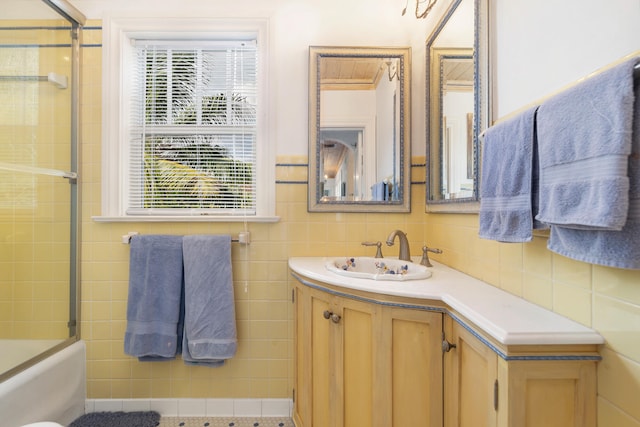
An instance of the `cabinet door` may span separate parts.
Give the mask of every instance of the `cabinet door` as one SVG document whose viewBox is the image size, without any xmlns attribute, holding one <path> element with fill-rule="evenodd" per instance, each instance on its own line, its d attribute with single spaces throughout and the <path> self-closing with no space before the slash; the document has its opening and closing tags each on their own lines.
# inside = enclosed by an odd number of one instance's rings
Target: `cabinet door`
<svg viewBox="0 0 640 427">
<path fill-rule="evenodd" d="M 332 324 L 325 317 L 325 313 L 332 311 L 331 299 L 329 295 L 321 292 L 310 291 L 310 328 L 306 331 L 310 331 L 309 362 L 309 372 L 311 404 L 311 427 L 320 427 L 333 425 L 335 421 L 330 418 L 336 412 L 331 410 L 330 402 L 332 395 L 331 389 L 335 380 L 335 356 L 333 347 L 335 342 L 332 332 Z"/>
<path fill-rule="evenodd" d="M 497 425 L 497 415 L 495 405 L 495 384 L 497 380 L 497 355 L 467 330 L 454 320 L 447 316 L 445 330 L 446 339 L 454 346 L 444 356 L 444 374 L 445 378 L 444 389 L 445 427 L 493 427 Z"/>
<path fill-rule="evenodd" d="M 396 427 L 415 426 L 442 427 L 442 357 L 441 350 L 442 322 L 443 315 L 439 312 L 391 307 L 384 307 L 383 312 L 380 339 L 378 349 L 380 359 L 379 370 L 377 375 L 379 390 L 385 392 L 377 404 L 379 419 L 377 426 L 384 427 L 391 426 Z"/>
<path fill-rule="evenodd" d="M 500 414 L 500 426 L 547 427 L 596 427 L 596 366 L 594 361 L 550 360 L 542 361 L 512 361 L 500 364 L 507 367 L 501 369 L 501 383 L 508 384 L 504 401 L 509 406 L 505 414 Z"/>
<path fill-rule="evenodd" d="M 346 427 L 350 426 L 369 427 L 373 425 L 374 411 L 373 397 L 375 388 L 374 381 L 374 322 L 377 306 L 328 294 L 314 289 L 298 287 L 296 309 L 296 397 L 294 418 L 300 427 Z"/>
<path fill-rule="evenodd" d="M 374 304 L 361 302 L 346 298 L 336 298 L 335 312 L 340 314 L 341 318 L 338 323 L 332 324 L 338 340 L 335 344 L 337 365 L 335 394 L 337 398 L 336 405 L 336 414 L 342 414 L 341 419 L 330 425 L 338 427 L 372 427 L 374 420 L 374 413 L 379 409 L 374 406 L 374 394 L 377 389 L 374 376 L 374 367 L 377 363 L 376 344 L 374 338 L 375 322 L 379 317 L 377 313 L 380 307 Z"/>
<path fill-rule="evenodd" d="M 333 424 L 331 417 L 333 413 L 330 409 L 330 397 L 331 375 L 335 375 L 330 367 L 332 357 L 331 353 L 332 339 L 330 324 L 324 316 L 325 311 L 331 311 L 330 295 L 299 285 L 295 290 L 295 335 L 296 339 L 295 348 L 295 378 L 294 411 L 293 417 L 298 427 L 325 427 Z"/>
</svg>

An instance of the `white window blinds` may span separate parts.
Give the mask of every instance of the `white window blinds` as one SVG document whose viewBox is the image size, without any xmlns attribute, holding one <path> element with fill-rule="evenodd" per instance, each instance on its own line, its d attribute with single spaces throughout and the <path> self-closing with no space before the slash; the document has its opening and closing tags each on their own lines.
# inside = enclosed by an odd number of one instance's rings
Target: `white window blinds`
<svg viewBox="0 0 640 427">
<path fill-rule="evenodd" d="M 135 64 L 133 101 L 129 136 L 128 206 L 125 212 L 129 215 L 256 215 L 257 53 L 255 41 L 219 42 L 199 42 L 195 43 L 139 40 L 134 44 Z"/>
</svg>

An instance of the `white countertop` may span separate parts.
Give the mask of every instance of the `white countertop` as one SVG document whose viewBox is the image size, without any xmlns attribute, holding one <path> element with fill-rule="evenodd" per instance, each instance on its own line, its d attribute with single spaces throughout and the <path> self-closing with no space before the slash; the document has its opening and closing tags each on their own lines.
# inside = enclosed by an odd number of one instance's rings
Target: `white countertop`
<svg viewBox="0 0 640 427">
<path fill-rule="evenodd" d="M 405 281 L 387 281 L 352 278 L 339 275 L 327 270 L 325 264 L 328 258 L 316 257 L 295 257 L 289 259 L 289 266 L 291 270 L 301 276 L 321 282 L 345 288 L 345 293 L 350 289 L 404 297 L 426 299 L 444 302 L 447 306 L 459 313 L 496 340 L 505 345 L 551 345 L 574 344 L 604 344 L 604 338 L 595 331 L 576 322 L 444 265 L 433 261 L 432 276 L 428 279 Z"/>
</svg>

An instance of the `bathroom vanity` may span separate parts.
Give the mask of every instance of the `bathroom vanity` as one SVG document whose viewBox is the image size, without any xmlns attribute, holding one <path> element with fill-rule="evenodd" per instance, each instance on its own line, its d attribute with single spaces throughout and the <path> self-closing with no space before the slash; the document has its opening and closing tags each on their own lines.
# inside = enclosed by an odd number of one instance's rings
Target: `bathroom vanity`
<svg viewBox="0 0 640 427">
<path fill-rule="evenodd" d="M 293 417 L 297 427 L 406 426 L 516 426 L 587 427 L 596 425 L 596 364 L 599 359 L 598 346 L 604 342 L 598 333 L 575 322 L 438 263 L 434 263 L 431 278 L 401 281 L 372 280 L 339 275 L 327 270 L 325 258 L 290 258 L 289 267 L 294 278 L 295 328 L 295 388 Z"/>
</svg>

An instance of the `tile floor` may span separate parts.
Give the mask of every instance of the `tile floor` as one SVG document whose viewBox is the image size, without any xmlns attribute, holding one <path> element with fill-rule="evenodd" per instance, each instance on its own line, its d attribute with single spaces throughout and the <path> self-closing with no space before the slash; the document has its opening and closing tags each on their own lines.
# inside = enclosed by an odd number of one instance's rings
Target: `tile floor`
<svg viewBox="0 0 640 427">
<path fill-rule="evenodd" d="M 162 417 L 158 427 L 294 427 L 292 420 L 285 417 L 270 417 L 266 418 L 244 417 L 224 417 L 220 418 L 206 417 Z"/>
</svg>

